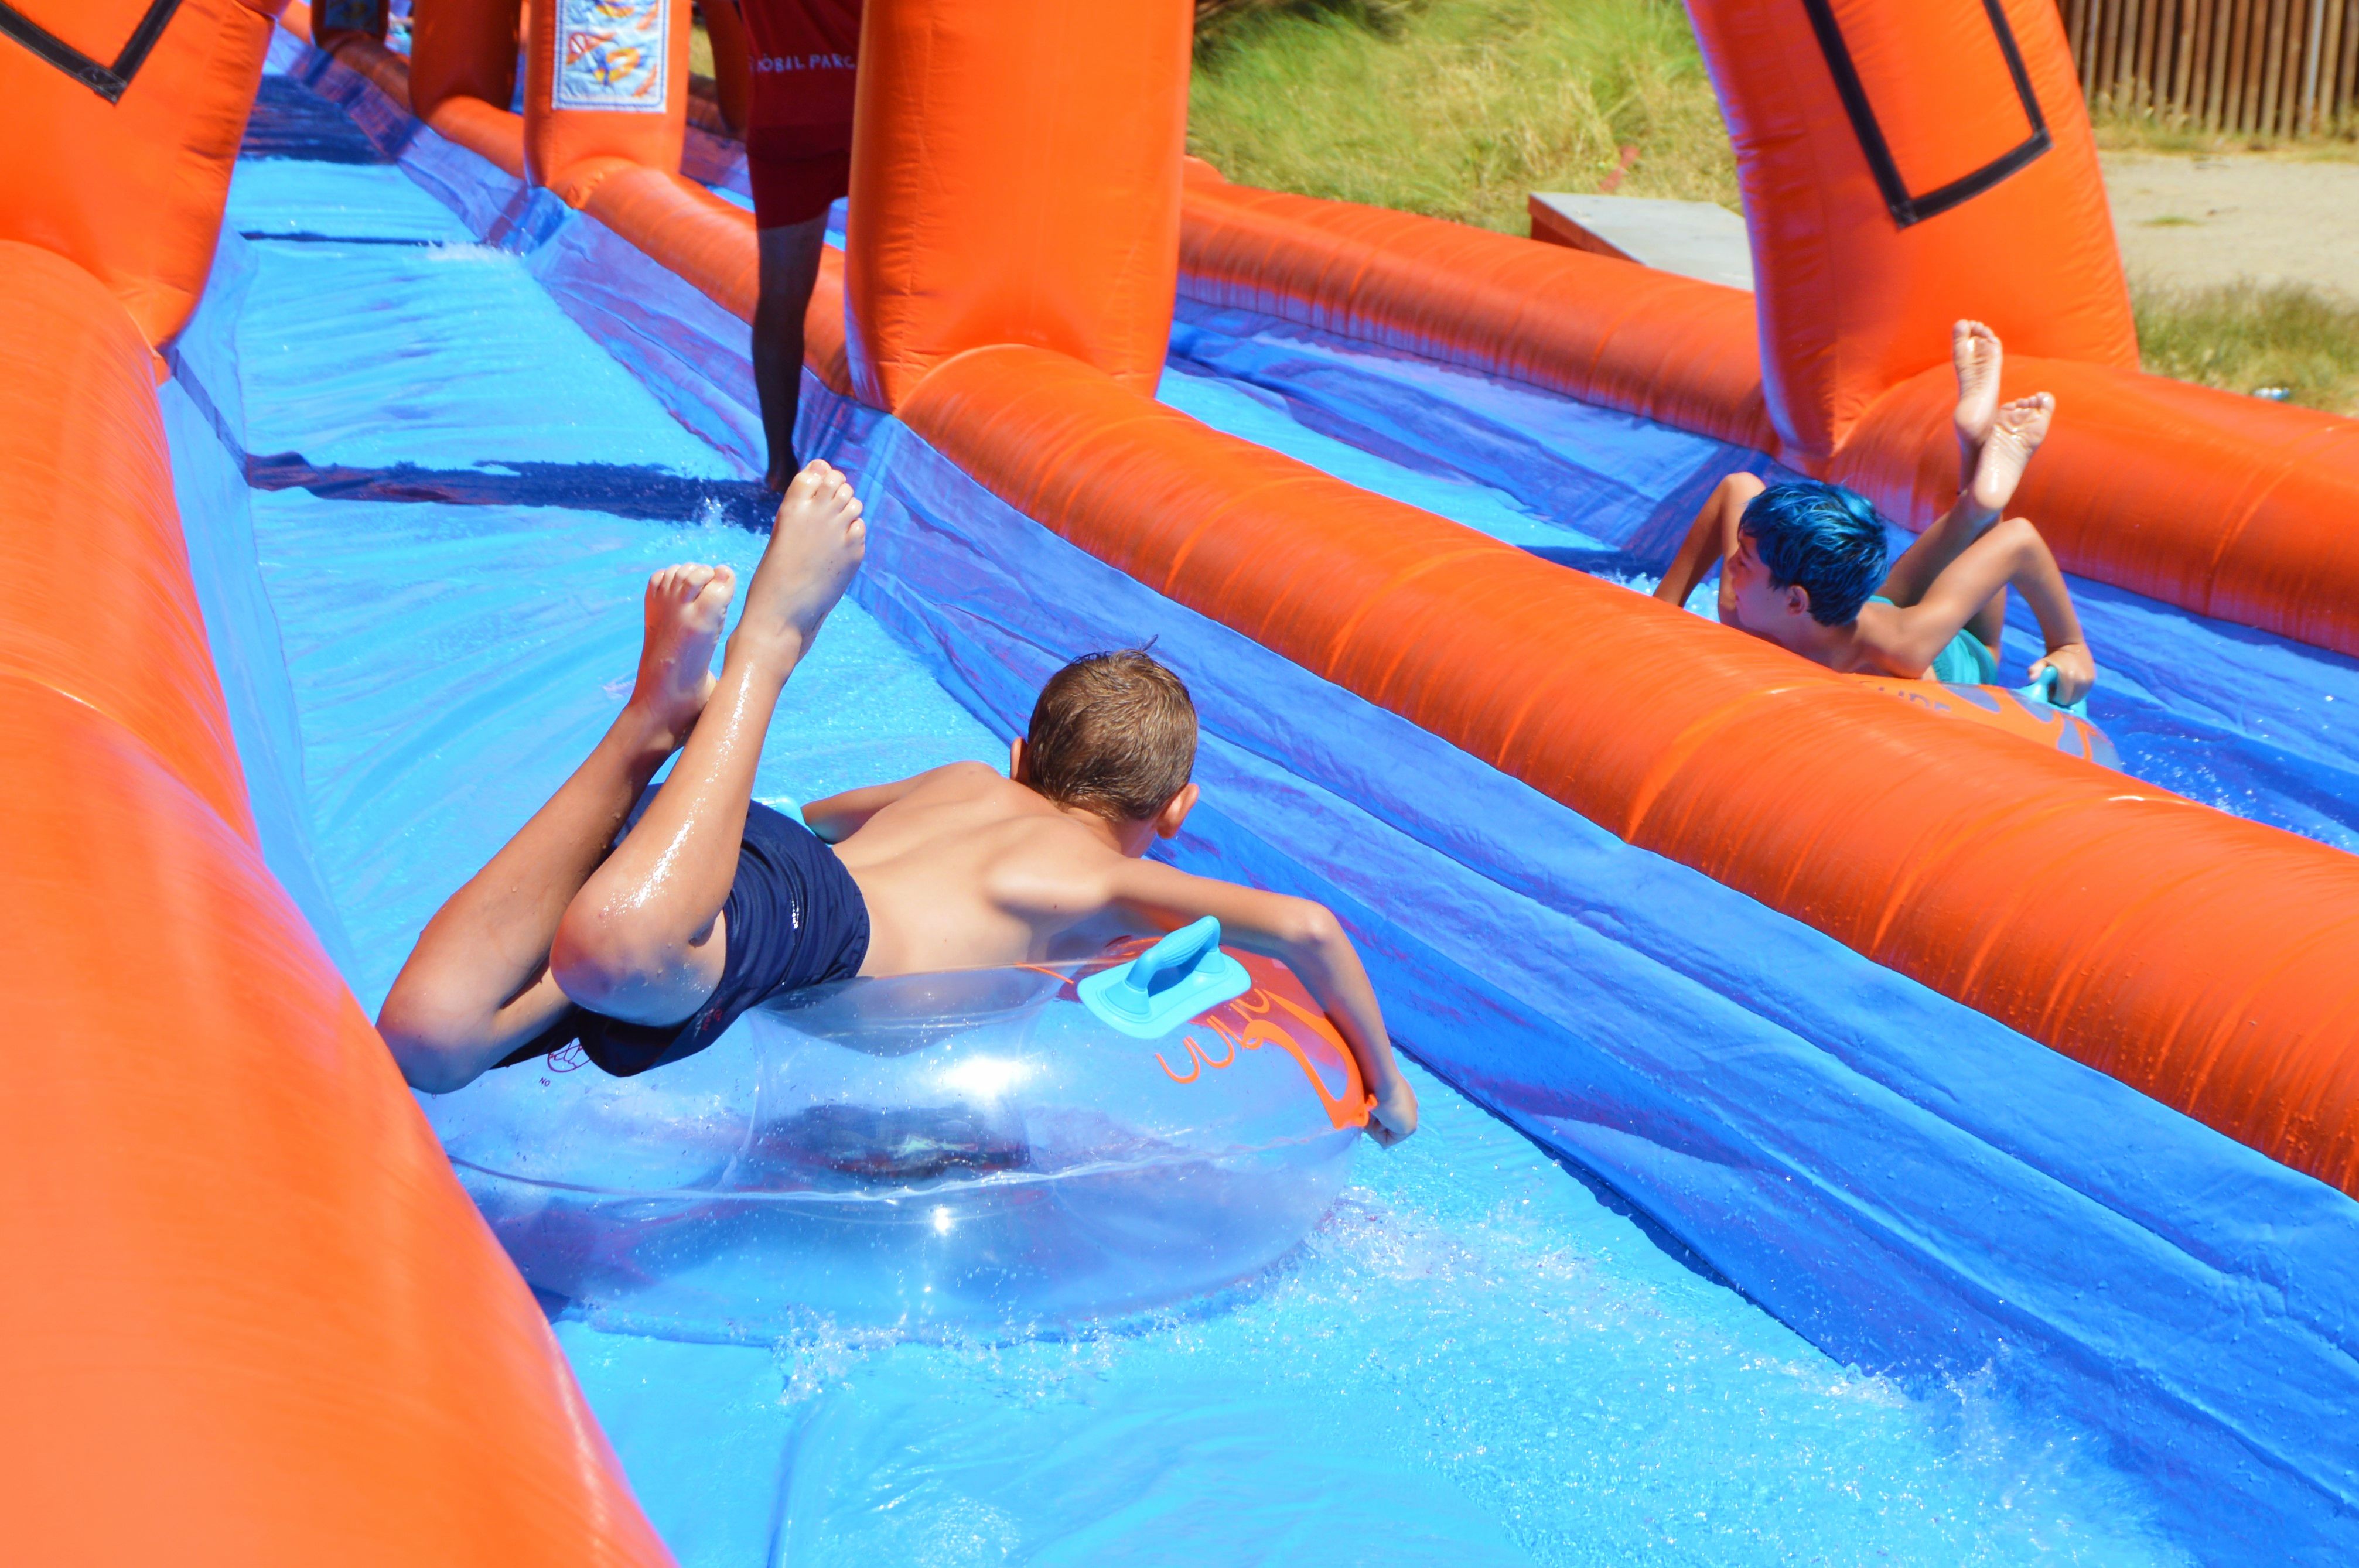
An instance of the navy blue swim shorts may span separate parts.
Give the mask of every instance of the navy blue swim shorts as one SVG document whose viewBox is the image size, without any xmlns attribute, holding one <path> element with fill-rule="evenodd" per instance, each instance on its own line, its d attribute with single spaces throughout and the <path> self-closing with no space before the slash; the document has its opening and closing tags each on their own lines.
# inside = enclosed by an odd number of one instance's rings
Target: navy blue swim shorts
<svg viewBox="0 0 2359 1568">
<path fill-rule="evenodd" d="M 798 821 L 757 801 L 750 803 L 734 879 L 725 904 L 725 953 L 723 975 L 714 991 L 697 1013 L 678 1024 L 649 1026 L 624 1022 L 576 1007 L 501 1062 L 502 1067 L 541 1058 L 578 1041 L 587 1058 L 610 1074 L 628 1077 L 704 1051 L 744 1013 L 775 995 L 855 976 L 865 956 L 871 931 L 861 890 L 832 851 Z M 653 788 L 640 800 L 625 830 L 627 833 L 656 792 Z"/>
</svg>

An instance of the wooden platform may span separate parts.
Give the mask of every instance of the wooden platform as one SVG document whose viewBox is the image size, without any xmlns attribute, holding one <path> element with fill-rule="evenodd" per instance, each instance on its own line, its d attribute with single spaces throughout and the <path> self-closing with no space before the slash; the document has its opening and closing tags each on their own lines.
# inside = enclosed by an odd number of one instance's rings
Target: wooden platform
<svg viewBox="0 0 2359 1568">
<path fill-rule="evenodd" d="M 1531 237 L 1635 262 L 1700 279 L 1749 290 L 1754 287 L 1749 245 L 1743 218 L 1714 203 L 1615 196 L 1536 192 L 1527 197 Z"/>
</svg>

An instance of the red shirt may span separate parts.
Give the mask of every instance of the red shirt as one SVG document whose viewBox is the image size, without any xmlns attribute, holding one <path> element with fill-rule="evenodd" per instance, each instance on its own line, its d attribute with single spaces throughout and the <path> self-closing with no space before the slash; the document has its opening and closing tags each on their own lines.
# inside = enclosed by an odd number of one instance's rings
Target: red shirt
<svg viewBox="0 0 2359 1568">
<path fill-rule="evenodd" d="M 793 139 L 807 154 L 849 150 L 854 102 L 855 59 L 861 25 L 862 0 L 739 0 L 749 39 L 752 87 L 749 120 L 752 130 L 799 131 Z"/>
</svg>

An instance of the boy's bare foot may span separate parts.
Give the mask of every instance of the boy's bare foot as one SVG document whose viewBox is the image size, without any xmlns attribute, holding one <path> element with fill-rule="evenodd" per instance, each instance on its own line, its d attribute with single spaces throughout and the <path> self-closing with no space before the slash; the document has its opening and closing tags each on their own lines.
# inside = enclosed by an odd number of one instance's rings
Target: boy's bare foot
<svg viewBox="0 0 2359 1568">
<path fill-rule="evenodd" d="M 1962 320 L 1953 325 L 1952 354 L 1960 394 L 1953 417 L 1961 456 L 1962 483 L 1972 483 L 1982 448 L 1997 410 L 2003 359 L 2001 341 L 1990 328 L 1978 321 Z"/>
<path fill-rule="evenodd" d="M 1971 498 L 1975 506 L 1992 515 L 2002 512 L 2010 501 L 2030 459 L 2048 434 L 2055 405 L 2053 397 L 2043 392 L 1999 407 L 1986 434 L 1971 483 Z"/>
<path fill-rule="evenodd" d="M 636 708 L 660 740 L 675 749 L 685 742 L 715 684 L 710 666 L 736 582 L 732 568 L 687 563 L 667 567 L 649 577 L 645 601 L 645 634 L 636 679 L 627 706 Z"/>
<path fill-rule="evenodd" d="M 822 461 L 813 460 L 788 484 L 774 521 L 771 538 L 752 580 L 738 634 L 761 657 L 783 659 L 788 667 L 800 658 L 840 598 L 864 557 L 865 534 L 861 505 L 846 477 Z"/>
</svg>

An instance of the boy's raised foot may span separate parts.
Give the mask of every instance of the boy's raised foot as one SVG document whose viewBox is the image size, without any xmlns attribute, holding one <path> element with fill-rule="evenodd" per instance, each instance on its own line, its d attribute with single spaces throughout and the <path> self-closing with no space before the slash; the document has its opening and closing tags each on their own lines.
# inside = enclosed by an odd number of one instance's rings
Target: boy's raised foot
<svg viewBox="0 0 2359 1568">
<path fill-rule="evenodd" d="M 737 636 L 757 655 L 789 668 L 800 658 L 840 598 L 864 555 L 865 531 L 861 505 L 847 477 L 822 461 L 813 460 L 789 482 L 774 520 L 770 540 L 751 582 Z"/>
<path fill-rule="evenodd" d="M 665 568 L 649 576 L 645 596 L 643 645 L 634 688 L 626 705 L 647 725 L 651 739 L 669 750 L 683 745 L 715 686 L 710 664 L 735 590 L 735 574 L 730 567 L 684 563 Z"/>
<path fill-rule="evenodd" d="M 1960 451 L 1962 480 L 1970 482 L 1976 470 L 1982 447 L 1997 411 L 2003 365 L 2003 347 L 1995 331 L 1978 321 L 1961 320 L 1952 326 L 1952 354 L 1959 392 L 1953 420 Z"/>
<path fill-rule="evenodd" d="M 2011 500 L 2031 457 L 2048 434 L 2055 406 L 2054 398 L 2048 393 L 2040 393 L 2003 405 L 1997 411 L 1985 436 L 1970 488 L 1973 504 L 1989 515 L 2002 514 Z"/>
</svg>

